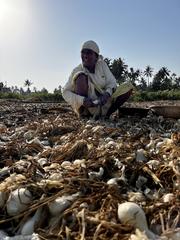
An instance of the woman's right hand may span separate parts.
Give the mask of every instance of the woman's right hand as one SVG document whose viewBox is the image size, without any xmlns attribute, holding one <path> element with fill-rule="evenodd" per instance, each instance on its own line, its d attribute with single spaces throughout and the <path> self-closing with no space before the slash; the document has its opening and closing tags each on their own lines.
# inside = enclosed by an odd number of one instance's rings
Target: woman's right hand
<svg viewBox="0 0 180 240">
<path fill-rule="evenodd" d="M 91 98 L 87 97 L 85 97 L 83 102 L 83 106 L 87 108 L 94 107 L 95 105 L 93 102 Z"/>
<path fill-rule="evenodd" d="M 99 101 L 100 105 L 102 106 L 106 104 L 110 97 L 110 94 L 107 92 L 104 93 L 104 94 L 100 96 Z"/>
</svg>

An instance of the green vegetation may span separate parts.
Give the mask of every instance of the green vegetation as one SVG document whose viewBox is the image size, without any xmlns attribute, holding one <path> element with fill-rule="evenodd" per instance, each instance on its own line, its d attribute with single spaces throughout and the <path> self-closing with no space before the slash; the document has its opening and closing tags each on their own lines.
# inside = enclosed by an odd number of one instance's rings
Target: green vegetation
<svg viewBox="0 0 180 240">
<path fill-rule="evenodd" d="M 29 96 L 29 98 L 35 101 L 40 101 L 55 102 L 59 102 L 63 101 L 63 99 L 62 94 L 57 92 L 53 93 L 47 93 L 49 92 L 45 93 L 42 92 L 38 93 L 31 93 Z"/>
<path fill-rule="evenodd" d="M 13 92 L 6 93 L 2 93 L 1 91 L 0 95 L 0 99 L 14 99 L 27 101 L 42 102 L 59 102 L 63 101 L 63 98 L 61 93 L 53 93 L 35 92 L 24 95 L 19 93 L 11 93 Z"/>
<path fill-rule="evenodd" d="M 8 92 L 0 92 L 0 99 L 19 99 L 19 100 L 23 99 L 23 96 L 22 95 L 18 93 Z"/>
<path fill-rule="evenodd" d="M 25 80 L 24 86 L 28 88 L 27 89 L 26 91 L 22 88 L 19 89 L 17 86 L 9 88 L 5 86 L 4 85 L 1 81 L 0 86 L 0 98 L 3 99 L 13 99 L 26 101 L 43 102 L 59 102 L 63 101 L 62 93 L 61 90 L 61 86 L 54 90 L 54 93 L 49 93 L 44 87 L 42 90 L 38 91 L 37 90 L 34 86 L 33 91 L 29 87 L 33 84 L 29 79 Z"/>
<path fill-rule="evenodd" d="M 138 91 L 132 98 L 133 101 L 149 101 L 166 100 L 180 100 L 180 90 L 166 90 L 162 91 L 153 92 L 149 91 Z"/>
</svg>

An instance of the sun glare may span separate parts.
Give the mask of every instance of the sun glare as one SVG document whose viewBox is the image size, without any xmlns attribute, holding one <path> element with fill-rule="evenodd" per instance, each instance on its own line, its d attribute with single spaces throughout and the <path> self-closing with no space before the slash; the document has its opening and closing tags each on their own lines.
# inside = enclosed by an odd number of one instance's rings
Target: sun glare
<svg viewBox="0 0 180 240">
<path fill-rule="evenodd" d="M 6 20 L 6 19 L 9 15 L 10 14 L 11 14 L 13 10 L 13 6 L 6 0 L 0 0 L 0 21 Z"/>
<path fill-rule="evenodd" d="M 31 3 L 27 0 L 23 1 L 19 0 L 0 0 L 0 30 L 1 40 L 2 42 L 4 38 L 4 43 L 11 40 L 11 39 L 16 40 L 18 40 L 26 31 L 29 26 L 30 20 L 29 7 L 29 3 Z"/>
</svg>

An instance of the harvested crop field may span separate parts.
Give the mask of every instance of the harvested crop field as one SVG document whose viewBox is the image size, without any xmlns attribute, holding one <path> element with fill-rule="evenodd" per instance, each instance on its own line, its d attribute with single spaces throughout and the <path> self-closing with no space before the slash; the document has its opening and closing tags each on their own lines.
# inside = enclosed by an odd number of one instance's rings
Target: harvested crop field
<svg viewBox="0 0 180 240">
<path fill-rule="evenodd" d="M 108 239 L 134 240 L 159 239 L 180 239 L 180 118 L 167 118 L 156 114 L 150 110 L 146 116 L 128 115 L 119 117 L 116 113 L 109 121 L 82 120 L 78 119 L 69 106 L 63 103 L 29 103 L 1 101 L 0 110 L 0 209 L 1 216 L 0 221 L 0 239 L 81 239 L 93 240 Z M 126 107 L 148 107 L 154 103 L 126 103 Z M 157 102 L 156 105 L 165 105 L 180 106 L 180 101 L 164 102 Z"/>
</svg>

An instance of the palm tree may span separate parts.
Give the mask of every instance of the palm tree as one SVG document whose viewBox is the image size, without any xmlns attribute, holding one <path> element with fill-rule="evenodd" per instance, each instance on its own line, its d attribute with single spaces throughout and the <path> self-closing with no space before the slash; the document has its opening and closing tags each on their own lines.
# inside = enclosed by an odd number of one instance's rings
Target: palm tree
<svg viewBox="0 0 180 240">
<path fill-rule="evenodd" d="M 110 69 L 113 74 L 114 75 L 116 79 L 119 84 L 125 81 L 125 74 L 127 70 L 127 66 L 128 67 L 125 63 L 121 58 L 117 58 L 119 59 L 114 59 L 112 63 L 110 65 Z"/>
<path fill-rule="evenodd" d="M 111 59 L 107 58 L 104 58 L 104 60 L 108 66 L 109 68 L 110 70 L 111 68 Z"/>
<path fill-rule="evenodd" d="M 27 92 L 30 93 L 31 91 L 30 92 L 30 87 L 33 83 L 30 81 L 32 80 L 26 79 L 24 85 L 26 88 L 27 86 Z"/>
<path fill-rule="evenodd" d="M 161 88 L 162 90 L 171 89 L 172 85 L 172 81 L 170 77 L 169 78 L 170 74 L 170 69 L 169 71 L 166 67 L 162 67 L 159 72 L 160 72 L 160 76 L 162 80 L 162 84 Z"/>
<path fill-rule="evenodd" d="M 133 69 L 135 68 L 131 67 L 129 73 L 128 71 L 128 76 L 131 82 L 135 85 L 136 85 L 136 81 L 139 81 L 139 79 L 138 79 L 141 75 L 141 71 L 139 69 L 135 70 Z"/>
<path fill-rule="evenodd" d="M 152 78 L 153 68 L 152 69 L 150 65 L 147 65 L 145 69 L 144 74 L 147 78 L 148 79 L 147 84 L 148 88 L 150 86 L 149 79 L 151 76 Z"/>
<path fill-rule="evenodd" d="M 141 90 L 145 91 L 147 88 L 147 83 L 143 77 L 142 76 L 139 82 L 141 84 L 139 86 Z"/>
<path fill-rule="evenodd" d="M 170 75 L 170 69 L 169 71 L 166 67 L 162 67 L 159 71 L 162 79 L 163 79 L 167 77 Z"/>
<path fill-rule="evenodd" d="M 176 77 L 174 84 L 175 89 L 179 89 L 180 91 L 180 77 Z"/>
<path fill-rule="evenodd" d="M 162 90 L 167 89 L 171 87 L 171 82 L 169 78 L 170 72 L 166 67 L 162 67 L 155 75 L 153 80 L 152 85 L 153 90 Z"/>
</svg>

